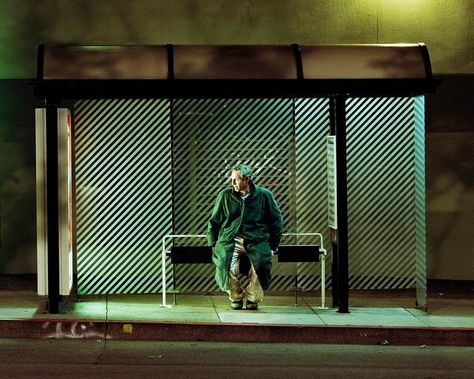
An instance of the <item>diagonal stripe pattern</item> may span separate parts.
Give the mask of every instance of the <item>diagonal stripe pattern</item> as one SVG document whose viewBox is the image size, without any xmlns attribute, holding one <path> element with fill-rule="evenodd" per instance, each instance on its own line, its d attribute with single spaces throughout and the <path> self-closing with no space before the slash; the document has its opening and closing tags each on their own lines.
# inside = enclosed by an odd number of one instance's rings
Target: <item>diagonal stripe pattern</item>
<svg viewBox="0 0 474 379">
<path fill-rule="evenodd" d="M 420 96 L 415 98 L 414 102 L 415 106 L 415 195 L 416 217 L 416 273 L 417 305 L 423 307 L 427 307 L 427 300 L 426 247 L 425 192 L 425 146 L 424 97 Z"/>
<path fill-rule="evenodd" d="M 150 293 L 158 292 L 161 288 L 159 264 L 162 236 L 171 231 L 171 180 L 170 119 L 169 102 L 161 100 L 136 99 L 132 100 L 83 100 L 75 102 L 75 175 L 78 290 L 79 294 Z"/>
<path fill-rule="evenodd" d="M 346 103 L 348 194 L 350 280 L 351 288 L 367 289 L 372 288 L 407 288 L 415 285 L 415 233 L 416 229 L 415 206 L 414 127 L 414 98 L 349 98 Z"/>
<path fill-rule="evenodd" d="M 295 192 L 296 199 L 295 205 L 297 224 L 296 231 L 310 231 L 322 233 L 326 244 L 325 248 L 329 251 L 329 232 L 327 218 L 328 213 L 327 200 L 327 170 L 326 137 L 330 134 L 329 100 L 325 98 L 308 98 L 304 99 L 296 99 L 295 106 L 295 134 L 296 138 L 295 151 Z M 298 285 L 305 290 L 320 288 L 320 268 L 319 263 L 298 263 Z M 326 260 L 326 281 L 329 286 L 331 281 L 330 259 Z M 318 243 L 309 237 L 300 237 L 296 242 L 300 244 Z"/>
<path fill-rule="evenodd" d="M 329 131 L 329 112 L 327 99 L 222 99 L 218 100 L 175 100 L 173 106 L 173 157 L 174 225 L 176 234 L 188 233 L 199 234 L 204 230 L 212 209 L 214 196 L 228 184 L 231 169 L 242 161 L 253 167 L 258 183 L 272 190 L 283 212 L 286 231 L 327 231 L 325 137 Z M 293 273 L 298 272 L 300 284 L 303 288 L 317 288 L 320 282 L 318 266 L 314 264 L 302 264 L 297 267 L 285 264 L 280 265 L 274 260 L 271 290 L 286 290 L 293 285 Z M 213 268 L 196 265 L 179 266 L 180 290 L 193 292 L 218 290 L 209 278 L 213 276 Z M 197 244 L 206 242 L 202 239 L 190 241 Z M 311 242 L 301 238 L 300 243 Z M 293 239 L 281 242 L 292 243 Z"/>
<path fill-rule="evenodd" d="M 330 130 L 329 101 L 326 97 L 307 99 L 264 99 L 82 100 L 75 103 L 75 144 L 77 265 L 79 294 L 119 293 L 155 293 L 160 291 L 161 238 L 166 234 L 204 234 L 216 193 L 229 184 L 230 169 L 242 161 L 254 167 L 257 183 L 272 189 L 284 214 L 286 231 L 319 231 L 329 241 L 327 221 L 326 138 Z M 423 102 L 417 98 L 349 98 L 347 102 L 347 126 L 350 281 L 351 288 L 404 288 L 426 284 L 424 205 L 424 167 Z M 287 290 L 293 286 L 294 273 L 298 278 L 298 284 L 306 290 L 319 288 L 319 264 L 278 264 L 274 261 L 271 290 Z M 217 292 L 213 277 L 213 267 L 204 265 L 177 266 L 178 286 L 183 292 Z M 205 239 L 175 239 L 174 244 L 204 244 Z M 307 238 L 288 238 L 282 243 L 311 243 Z M 325 273 L 330 286 L 330 259 Z M 168 261 L 167 270 L 170 280 L 172 267 Z"/>
<path fill-rule="evenodd" d="M 292 159 L 294 139 L 293 116 L 294 109 L 292 99 L 180 99 L 173 102 L 173 169 L 174 229 L 176 234 L 201 234 L 205 231 L 217 192 L 230 185 L 229 179 L 232 168 L 241 163 L 249 164 L 253 169 L 256 183 L 272 190 L 281 208 L 287 229 L 293 230 L 295 221 L 292 200 Z M 184 291 L 199 292 L 217 289 L 214 283 L 207 279 L 213 277 L 213 267 L 189 265 L 180 268 L 180 289 Z M 205 244 L 205 239 L 196 239 L 190 243 Z M 186 243 L 178 240 L 174 243 Z"/>
</svg>

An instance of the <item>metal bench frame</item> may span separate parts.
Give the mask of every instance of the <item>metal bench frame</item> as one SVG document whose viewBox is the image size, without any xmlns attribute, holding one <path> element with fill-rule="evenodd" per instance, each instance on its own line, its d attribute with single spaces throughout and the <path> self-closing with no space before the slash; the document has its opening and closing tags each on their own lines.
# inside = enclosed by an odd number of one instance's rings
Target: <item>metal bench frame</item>
<svg viewBox="0 0 474 379">
<path fill-rule="evenodd" d="M 319 238 L 320 245 L 319 246 L 319 261 L 321 269 L 321 304 L 320 309 L 329 309 L 325 305 L 326 300 L 325 259 L 327 255 L 327 251 L 324 247 L 324 242 L 322 234 L 313 232 L 297 232 L 295 233 L 286 233 L 282 235 L 284 236 L 297 237 L 310 236 Z M 168 239 L 179 238 L 205 238 L 208 236 L 201 234 L 172 234 L 170 235 L 165 235 L 162 240 L 162 302 L 161 307 L 168 308 L 172 306 L 167 304 L 167 285 L 166 262 L 166 258 L 171 252 L 165 248 Z M 295 305 L 297 305 L 297 286 L 295 292 L 296 301 Z M 174 296 L 176 296 L 176 292 L 173 292 Z"/>
</svg>

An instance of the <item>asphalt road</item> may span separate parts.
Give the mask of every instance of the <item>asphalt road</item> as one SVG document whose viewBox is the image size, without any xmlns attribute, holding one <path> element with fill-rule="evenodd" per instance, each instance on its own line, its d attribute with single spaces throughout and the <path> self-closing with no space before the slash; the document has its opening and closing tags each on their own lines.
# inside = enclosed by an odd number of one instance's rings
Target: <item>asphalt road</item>
<svg viewBox="0 0 474 379">
<path fill-rule="evenodd" d="M 0 378 L 159 378 L 237 378 L 241 379 L 252 378 L 382 378 L 386 379 L 429 378 L 474 378 L 474 347 L 392 346 L 284 344 L 184 342 L 78 340 L 64 339 L 0 339 Z"/>
</svg>

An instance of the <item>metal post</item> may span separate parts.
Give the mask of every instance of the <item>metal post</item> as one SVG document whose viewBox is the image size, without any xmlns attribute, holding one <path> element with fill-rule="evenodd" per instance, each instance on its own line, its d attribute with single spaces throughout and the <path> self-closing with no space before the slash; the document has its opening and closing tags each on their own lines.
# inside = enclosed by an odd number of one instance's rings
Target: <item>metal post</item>
<svg viewBox="0 0 474 379">
<path fill-rule="evenodd" d="M 48 269 L 48 312 L 52 314 L 57 314 L 59 309 L 59 236 L 58 213 L 58 203 L 59 199 L 58 186 L 58 102 L 46 99 L 46 139 L 47 197 L 47 247 Z"/>
<path fill-rule="evenodd" d="M 320 256 L 321 276 L 321 304 L 320 309 L 328 309 L 325 304 L 326 300 L 326 282 L 325 278 L 326 274 L 325 270 L 326 260 L 326 251 L 324 250 L 322 254 L 320 252 Z"/>
<path fill-rule="evenodd" d="M 173 305 L 177 306 L 177 302 L 176 285 L 176 264 L 174 264 L 172 265 L 173 275 L 173 279 L 172 277 L 173 283 Z"/>
<path fill-rule="evenodd" d="M 345 96 L 338 95 L 335 100 L 335 123 L 336 145 L 336 164 L 337 186 L 337 218 L 338 222 L 337 237 L 337 266 L 338 292 L 339 308 L 338 313 L 349 313 L 349 309 L 348 305 L 349 299 L 348 270 L 348 218 L 347 195 L 347 160 L 346 143 Z"/>
</svg>

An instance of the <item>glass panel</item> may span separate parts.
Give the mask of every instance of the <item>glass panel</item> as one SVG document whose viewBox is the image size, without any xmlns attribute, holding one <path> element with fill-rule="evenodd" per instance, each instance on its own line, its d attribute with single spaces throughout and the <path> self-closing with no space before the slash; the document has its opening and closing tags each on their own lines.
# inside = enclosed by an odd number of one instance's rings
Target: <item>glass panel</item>
<svg viewBox="0 0 474 379">
<path fill-rule="evenodd" d="M 415 201 L 415 193 L 416 174 L 414 170 L 415 160 L 414 132 L 415 124 L 414 99 L 410 97 L 388 98 L 348 98 L 346 102 L 347 154 L 347 184 L 348 206 L 350 288 L 356 289 L 413 288 L 416 282 L 416 266 L 415 262 L 417 254 L 416 235 L 420 226 L 417 220 L 417 205 Z"/>
<path fill-rule="evenodd" d="M 419 45 L 358 45 L 310 46 L 301 46 L 303 70 L 305 79 L 386 79 L 395 78 L 399 79 L 406 78 L 426 78 L 425 66 L 421 49 Z"/>
<path fill-rule="evenodd" d="M 239 163 L 248 163 L 254 170 L 255 182 L 272 190 L 283 214 L 285 232 L 322 232 L 328 242 L 325 138 L 329 132 L 329 99 L 256 99 L 174 99 L 173 104 L 173 174 L 174 230 L 176 234 L 204 234 L 215 198 L 220 191 L 230 185 L 231 170 Z M 306 289 L 315 289 L 320 285 L 319 266 L 313 263 L 290 264 L 273 262 L 271 290 L 286 290 L 294 285 L 294 273 L 299 272 L 299 285 Z M 180 273 L 181 277 L 186 277 L 186 282 L 180 285 L 182 291 L 208 291 L 215 286 L 213 277 L 205 274 L 207 268 L 187 266 Z M 305 244 L 314 243 L 314 238 L 300 237 L 283 237 L 282 244 Z M 174 243 L 198 245 L 207 243 L 202 238 L 190 239 L 183 240 L 175 239 Z"/>
<path fill-rule="evenodd" d="M 297 75 L 294 54 L 291 46 L 186 46 L 174 46 L 175 79 L 296 79 Z"/>
<path fill-rule="evenodd" d="M 167 51 L 165 46 L 71 46 L 67 47 L 45 47 L 44 56 L 44 79 L 166 79 L 168 74 Z"/>
</svg>

